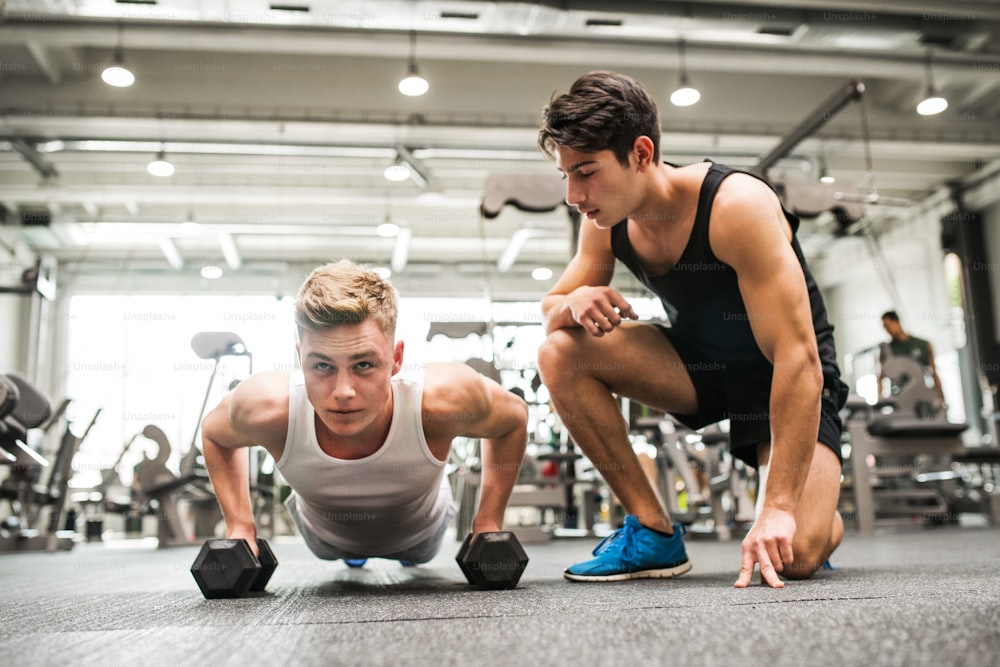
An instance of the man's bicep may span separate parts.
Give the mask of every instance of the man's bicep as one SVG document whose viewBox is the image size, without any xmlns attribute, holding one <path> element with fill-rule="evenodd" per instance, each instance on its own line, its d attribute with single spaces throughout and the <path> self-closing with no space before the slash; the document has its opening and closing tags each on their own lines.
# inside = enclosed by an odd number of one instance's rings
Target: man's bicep
<svg viewBox="0 0 1000 667">
<path fill-rule="evenodd" d="M 272 430 L 276 432 L 275 425 L 271 422 L 278 416 L 260 396 L 252 390 L 248 381 L 224 396 L 216 407 L 203 419 L 203 433 L 217 444 L 225 448 L 234 449 L 270 442 L 273 438 Z"/>
<path fill-rule="evenodd" d="M 463 419 L 458 421 L 462 426 L 460 436 L 479 438 L 497 438 L 505 436 L 515 429 L 521 427 L 526 421 L 526 407 L 521 399 L 492 380 L 476 373 L 475 376 L 465 378 L 464 405 Z"/>
<path fill-rule="evenodd" d="M 747 311 L 748 320 L 758 345 L 767 358 L 773 363 L 778 352 L 783 346 L 799 343 L 815 345 L 815 334 L 812 323 L 811 308 L 803 271 L 790 245 L 785 253 L 779 252 L 772 256 L 765 256 L 745 267 L 740 279 L 740 288 Z"/>
<path fill-rule="evenodd" d="M 488 432 L 484 437 L 501 437 L 521 428 L 526 428 L 527 416 L 527 407 L 525 402 L 519 397 L 494 382 L 487 381 L 487 390 L 489 394 L 488 411 L 485 417 L 485 425 Z"/>
<path fill-rule="evenodd" d="M 208 412 L 202 422 L 202 433 L 204 438 L 210 440 L 217 445 L 229 449 L 235 449 L 240 447 L 243 439 L 239 433 L 233 421 L 234 408 L 232 398 L 232 393 L 228 393 L 213 409 Z"/>
</svg>

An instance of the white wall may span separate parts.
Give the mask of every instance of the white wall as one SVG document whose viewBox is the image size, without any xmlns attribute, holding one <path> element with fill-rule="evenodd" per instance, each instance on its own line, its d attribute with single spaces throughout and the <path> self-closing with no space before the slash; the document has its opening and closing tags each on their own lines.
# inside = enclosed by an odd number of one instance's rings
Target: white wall
<svg viewBox="0 0 1000 667">
<path fill-rule="evenodd" d="M 881 313 L 894 308 L 899 313 L 904 328 L 911 334 L 929 340 L 939 354 L 956 349 L 943 269 L 944 255 L 940 247 L 940 214 L 935 210 L 904 219 L 897 216 L 880 234 L 878 241 L 879 253 L 868 240 L 860 238 L 842 239 L 833 243 L 820 262 L 814 261 L 812 267 L 818 282 L 822 287 L 831 319 L 835 327 L 835 337 L 840 358 L 874 346 L 888 338 L 881 324 Z"/>
<path fill-rule="evenodd" d="M 844 358 L 888 339 L 881 325 L 880 314 L 892 307 L 899 312 L 904 327 L 909 333 L 927 339 L 933 344 L 951 420 L 964 420 L 961 374 L 959 368 L 958 349 L 964 345 L 964 323 L 949 303 L 940 238 L 942 217 L 957 208 L 949 193 L 939 192 L 918 205 L 899 209 L 871 207 L 868 213 L 879 220 L 873 227 L 878 230 L 881 255 L 876 255 L 866 238 L 841 239 L 830 244 L 822 258 L 812 261 L 810 265 L 823 292 L 831 320 L 835 326 L 835 337 L 843 371 L 848 374 L 851 369 Z M 1000 163 L 986 166 L 974 182 L 966 183 L 965 203 L 970 210 L 981 210 L 984 216 L 987 263 L 976 270 L 988 271 L 993 289 L 994 312 L 1000 319 Z M 863 359 L 857 367 L 865 367 Z"/>
</svg>

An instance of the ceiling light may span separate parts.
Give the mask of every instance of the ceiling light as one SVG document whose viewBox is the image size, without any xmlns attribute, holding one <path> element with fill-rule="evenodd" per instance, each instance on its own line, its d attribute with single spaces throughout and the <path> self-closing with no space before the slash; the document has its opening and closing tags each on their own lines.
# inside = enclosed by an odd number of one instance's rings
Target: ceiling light
<svg viewBox="0 0 1000 667">
<path fill-rule="evenodd" d="M 182 235 L 189 236 L 194 236 L 201 233 L 201 226 L 195 219 L 194 211 L 189 211 L 184 219 L 179 226 L 179 230 Z"/>
<path fill-rule="evenodd" d="M 538 281 L 545 281 L 551 279 L 553 273 L 551 269 L 547 267 L 538 267 L 533 270 L 531 274 L 532 278 Z"/>
<path fill-rule="evenodd" d="M 378 266 L 371 269 L 371 270 L 384 280 L 388 280 L 392 275 L 392 271 L 387 267 Z"/>
<path fill-rule="evenodd" d="M 400 230 L 399 226 L 397 224 L 390 222 L 384 222 L 378 226 L 376 230 L 378 235 L 382 237 L 394 237 L 398 235 Z"/>
<path fill-rule="evenodd" d="M 935 115 L 940 113 L 947 109 L 948 103 L 946 99 L 936 94 L 934 90 L 929 88 L 927 92 L 927 96 L 917 106 L 917 112 L 922 115 Z"/>
<path fill-rule="evenodd" d="M 936 90 L 933 80 L 931 68 L 931 51 L 928 51 L 925 63 L 926 85 L 927 83 L 925 98 L 915 107 L 919 115 L 935 115 L 940 113 L 947 109 L 948 105 L 947 100 L 939 95 Z"/>
<path fill-rule="evenodd" d="M 672 93 L 670 97 L 671 103 L 680 107 L 695 105 L 700 99 L 700 92 L 696 89 L 688 85 L 687 76 L 682 76 L 681 82 L 681 86 Z"/>
<path fill-rule="evenodd" d="M 43 153 L 63 151 L 67 146 L 64 141 L 57 139 L 43 142 L 35 144 L 35 149 Z"/>
<path fill-rule="evenodd" d="M 684 40 L 679 40 L 680 72 L 680 87 L 673 92 L 670 97 L 670 102 L 676 106 L 690 106 L 697 103 L 700 99 L 700 92 L 690 84 L 687 72 L 686 63 L 686 45 Z"/>
<path fill-rule="evenodd" d="M 425 94 L 429 89 L 429 83 L 418 74 L 415 63 L 411 63 L 410 70 L 410 74 L 399 82 L 398 87 L 401 93 L 408 96 L 420 96 Z"/>
<path fill-rule="evenodd" d="M 160 177 L 168 177 L 174 174 L 175 170 L 174 165 L 165 159 L 165 153 L 162 149 L 153 161 L 149 162 L 147 166 L 147 170 L 149 174 Z"/>
<path fill-rule="evenodd" d="M 210 280 L 215 280 L 222 277 L 223 271 L 221 267 L 214 265 L 208 265 L 201 268 L 200 275 L 204 278 Z"/>
<path fill-rule="evenodd" d="M 134 84 L 135 78 L 131 71 L 126 68 L 120 61 L 116 61 L 103 70 L 102 75 L 102 79 L 109 85 L 116 87 L 128 87 Z"/>
<path fill-rule="evenodd" d="M 398 88 L 401 93 L 408 96 L 421 96 L 428 92 L 429 88 L 429 83 L 423 78 L 419 74 L 415 56 L 416 44 L 416 31 L 410 30 L 410 52 L 407 71 L 408 75 L 399 82 Z"/>
<path fill-rule="evenodd" d="M 107 84 L 116 87 L 128 87 L 134 84 L 135 78 L 134 74 L 124 65 L 123 44 L 123 28 L 119 24 L 119 38 L 112 57 L 112 62 L 108 67 L 103 70 L 101 77 Z"/>
<path fill-rule="evenodd" d="M 391 181 L 398 182 L 404 181 L 410 178 L 410 170 L 406 165 L 396 162 L 385 169 L 384 174 L 385 178 Z"/>
<path fill-rule="evenodd" d="M 821 154 L 819 161 L 819 181 L 826 184 L 830 184 L 834 183 L 836 179 L 828 173 L 827 164 L 825 158 L 825 154 Z"/>
</svg>

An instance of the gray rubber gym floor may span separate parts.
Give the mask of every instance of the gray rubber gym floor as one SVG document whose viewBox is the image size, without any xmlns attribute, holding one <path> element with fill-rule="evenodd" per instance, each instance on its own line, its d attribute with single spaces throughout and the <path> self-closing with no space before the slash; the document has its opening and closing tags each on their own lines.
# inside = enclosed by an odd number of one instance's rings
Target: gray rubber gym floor
<svg viewBox="0 0 1000 667">
<path fill-rule="evenodd" d="M 1000 656 L 1000 529 L 956 527 L 897 531 L 864 538 L 849 532 L 833 563 L 839 568 L 777 590 L 756 585 L 743 591 L 732 588 L 739 564 L 739 543 L 687 542 L 694 569 L 679 579 L 608 584 L 573 584 L 560 578 L 564 566 L 587 555 L 596 539 L 570 539 L 526 546 L 531 561 L 516 591 L 482 592 L 469 589 L 452 557 L 460 544 L 447 540 L 443 554 L 425 567 L 404 569 L 395 563 L 372 560 L 363 571 L 349 570 L 341 563 L 319 562 L 295 537 L 272 542 L 280 564 L 265 595 L 252 598 L 206 601 L 188 571 L 197 549 L 158 550 L 147 541 L 79 545 L 70 553 L 0 555 L 0 655 L 6 665 L 398 665 L 895 665 L 999 665 Z"/>
</svg>

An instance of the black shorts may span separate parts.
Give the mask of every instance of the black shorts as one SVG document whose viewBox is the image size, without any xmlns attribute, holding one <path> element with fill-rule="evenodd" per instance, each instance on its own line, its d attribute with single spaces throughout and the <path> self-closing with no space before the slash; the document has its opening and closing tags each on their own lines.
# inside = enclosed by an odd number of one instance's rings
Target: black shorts
<svg viewBox="0 0 1000 667">
<path fill-rule="evenodd" d="M 673 414 L 675 418 L 689 428 L 698 429 L 725 419 L 730 420 L 729 448 L 732 455 L 757 468 L 757 445 L 770 442 L 771 436 L 769 413 L 773 367 L 762 355 L 759 363 L 734 365 L 707 358 L 702 351 L 673 335 L 669 328 L 657 325 L 675 348 L 694 385 L 698 404 L 698 414 Z M 831 449 L 842 464 L 841 444 L 842 422 L 839 414 L 846 401 L 848 388 L 840 379 L 838 367 L 823 362 L 824 387 L 822 392 L 821 411 L 817 440 Z"/>
</svg>

